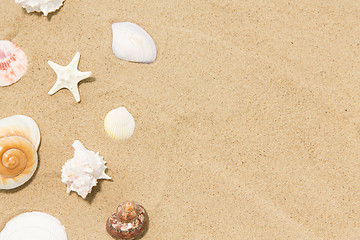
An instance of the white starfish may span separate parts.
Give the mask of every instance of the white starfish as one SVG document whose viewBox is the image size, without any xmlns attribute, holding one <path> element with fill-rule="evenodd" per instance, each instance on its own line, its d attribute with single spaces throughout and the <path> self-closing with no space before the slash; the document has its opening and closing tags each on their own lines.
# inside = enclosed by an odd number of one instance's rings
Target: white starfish
<svg viewBox="0 0 360 240">
<path fill-rule="evenodd" d="M 77 68 L 80 56 L 80 52 L 77 52 L 71 62 L 66 66 L 61 66 L 51 61 L 48 61 L 48 63 L 53 70 L 54 70 L 57 75 L 57 81 L 48 93 L 50 95 L 52 95 L 62 88 L 66 88 L 71 91 L 74 97 L 77 102 L 80 102 L 80 97 L 78 89 L 78 83 L 82 80 L 87 78 L 91 76 L 91 72 L 80 72 Z"/>
</svg>

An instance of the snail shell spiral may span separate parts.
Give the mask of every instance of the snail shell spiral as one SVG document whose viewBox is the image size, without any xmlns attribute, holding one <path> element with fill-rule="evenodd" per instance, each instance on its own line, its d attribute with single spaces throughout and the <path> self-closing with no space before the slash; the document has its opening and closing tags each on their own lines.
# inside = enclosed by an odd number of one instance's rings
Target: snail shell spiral
<svg viewBox="0 0 360 240">
<path fill-rule="evenodd" d="M 140 205 L 134 202 L 130 201 L 122 203 L 118 208 L 116 212 L 108 219 L 106 224 L 106 228 L 109 234 L 115 239 L 130 240 L 138 239 L 142 237 L 146 231 L 148 224 L 148 216 L 144 208 Z"/>
<path fill-rule="evenodd" d="M 37 168 L 38 162 L 37 150 L 40 140 L 40 132 L 35 122 L 31 118 L 21 115 L 11 116 L 0 120 L 0 189 L 10 189 L 15 188 L 23 184 L 31 178 Z"/>
</svg>

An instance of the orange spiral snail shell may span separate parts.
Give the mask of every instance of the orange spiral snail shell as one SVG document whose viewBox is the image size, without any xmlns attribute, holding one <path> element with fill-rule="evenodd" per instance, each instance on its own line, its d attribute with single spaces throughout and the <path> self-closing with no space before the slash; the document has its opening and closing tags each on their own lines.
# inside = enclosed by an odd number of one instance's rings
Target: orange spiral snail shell
<svg viewBox="0 0 360 240">
<path fill-rule="evenodd" d="M 4 118 L 0 120 L 0 189 L 10 189 L 15 188 L 23 184 L 31 178 L 37 168 L 38 160 L 37 151 L 40 141 L 40 133 L 37 125 L 34 120 L 29 117 L 21 115 L 15 115 L 15 116 Z"/>
<path fill-rule="evenodd" d="M 128 201 L 123 203 L 118 207 L 116 212 L 108 219 L 106 224 L 106 228 L 108 232 L 112 237 L 116 239 L 127 240 L 133 240 L 141 238 L 144 234 L 147 228 L 148 224 L 148 216 L 144 208 L 140 205 L 132 201 Z"/>
</svg>

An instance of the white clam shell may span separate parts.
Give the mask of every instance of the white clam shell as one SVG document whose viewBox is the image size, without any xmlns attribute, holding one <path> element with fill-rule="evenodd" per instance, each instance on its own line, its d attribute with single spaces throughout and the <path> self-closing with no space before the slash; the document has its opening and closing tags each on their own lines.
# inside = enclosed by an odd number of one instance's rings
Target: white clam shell
<svg viewBox="0 0 360 240">
<path fill-rule="evenodd" d="M 63 183 L 67 184 L 67 192 L 69 193 L 73 191 L 77 192 L 84 200 L 91 191 L 94 186 L 96 186 L 98 179 L 112 179 L 104 173 L 106 168 L 105 163 L 106 163 L 103 159 L 99 154 L 92 151 L 88 150 L 84 147 L 80 141 L 75 140 L 72 146 L 75 150 L 74 157 L 66 162 L 62 168 L 61 172 L 62 172 L 61 178 Z"/>
<path fill-rule="evenodd" d="M 22 115 L 15 115 L 0 120 L 0 189 L 12 189 L 20 186 L 29 180 L 33 175 L 36 170 L 38 163 L 37 149 L 38 149 L 40 142 L 40 132 L 36 123 L 32 118 Z"/>
<path fill-rule="evenodd" d="M 125 107 L 119 107 L 108 112 L 106 116 L 105 115 L 104 125 L 105 131 L 108 135 L 110 137 L 116 140 L 122 140 L 130 138 L 133 135 L 135 127 L 135 122 L 133 116 L 129 113 Z"/>
<path fill-rule="evenodd" d="M 27 57 L 24 51 L 19 48 L 16 44 L 6 40 L 1 40 L 0 43 L 0 86 L 8 86 L 18 81 L 25 74 L 27 66 Z"/>
<path fill-rule="evenodd" d="M 46 17 L 50 12 L 54 12 L 60 8 L 65 0 L 15 0 L 15 3 L 19 4 L 24 8 L 25 8 L 28 13 L 31 12 L 43 12 L 43 13 Z"/>
<path fill-rule="evenodd" d="M 40 212 L 27 212 L 19 215 L 12 219 L 8 222 L 3 230 L 0 235 L 0 240 L 67 240 L 67 235 L 64 227 L 59 220 L 52 216 L 48 214 Z"/>
<path fill-rule="evenodd" d="M 147 63 L 151 63 L 155 61 L 156 57 L 156 47 L 154 42 L 150 35 L 143 29 L 139 26 L 133 23 L 129 22 L 112 23 L 113 39 L 112 48 L 115 55 L 120 59 L 132 62 Z"/>
</svg>

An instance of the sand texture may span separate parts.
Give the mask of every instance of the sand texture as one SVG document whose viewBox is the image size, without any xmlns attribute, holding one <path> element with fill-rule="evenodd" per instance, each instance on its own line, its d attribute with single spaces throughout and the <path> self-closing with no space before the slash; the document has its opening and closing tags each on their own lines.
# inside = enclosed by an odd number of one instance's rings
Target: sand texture
<svg viewBox="0 0 360 240">
<path fill-rule="evenodd" d="M 11 191 L 0 191 L 0 230 L 14 216 L 27 211 L 41 211 L 52 215 L 61 221 L 67 230 L 69 240 L 111 240 L 105 229 L 105 221 L 122 201 L 131 200 L 141 203 L 147 210 L 150 217 L 150 228 L 142 240 L 153 240 L 312 239 L 360 239 L 360 159 L 360 4 L 358 0 L 299 1 L 279 0 L 242 1 L 238 0 L 151 0 L 145 1 L 113 0 L 67 0 L 60 10 L 46 17 L 35 13 L 29 14 L 12 0 L 0 0 L 0 39 L 12 40 L 25 51 L 28 57 L 28 70 L 22 79 L 12 86 L 0 88 L 1 118 L 17 114 L 29 115 L 38 123 L 42 138 L 39 150 L 39 168 L 30 183 Z M 103 156 L 112 180 L 101 181 L 85 201 L 75 193 L 66 194 L 66 185 L 61 182 L 61 167 L 74 153 L 71 145 L 77 138 L 85 147 Z M 138 64 L 120 60 L 112 53 L 112 23 L 124 21 L 134 22 L 146 30 L 156 42 L 158 56 L 154 64 Z M 63 66 L 69 63 L 78 50 L 81 54 L 79 71 L 92 71 L 92 77 L 79 85 L 81 102 L 77 103 L 69 91 L 64 89 L 49 97 L 47 93 L 56 81 L 56 74 L 47 63 L 48 59 Z M 107 111 L 124 105 L 134 117 L 136 124 L 134 135 L 128 140 L 119 142 L 109 139 L 103 130 L 103 121 Z"/>
</svg>

